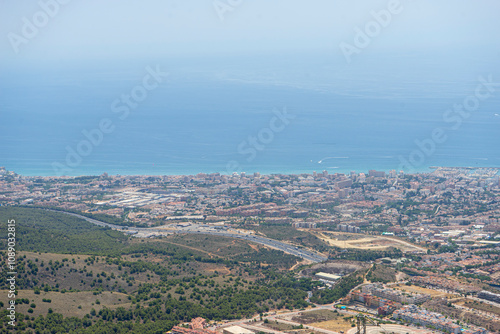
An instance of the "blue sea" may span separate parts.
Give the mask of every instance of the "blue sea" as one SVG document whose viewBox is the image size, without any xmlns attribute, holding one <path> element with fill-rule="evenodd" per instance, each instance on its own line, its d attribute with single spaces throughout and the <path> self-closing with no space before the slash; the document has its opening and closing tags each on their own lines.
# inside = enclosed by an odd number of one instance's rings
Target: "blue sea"
<svg viewBox="0 0 500 334">
<path fill-rule="evenodd" d="M 436 55 L 403 54 L 393 55 L 360 55 L 352 65 L 332 60 L 328 54 L 315 55 L 255 56 L 244 58 L 160 59 L 123 60 L 77 63 L 34 63 L 24 68 L 3 68 L 0 74 L 0 165 L 23 175 L 96 175 L 104 173 L 127 175 L 153 175 L 244 172 L 277 173 L 308 173 L 326 170 L 330 173 L 356 171 L 404 169 L 409 172 L 425 172 L 432 166 L 500 166 L 500 85 L 475 106 L 473 97 L 482 77 L 500 83 L 498 55 L 471 55 L 467 61 Z M 130 107 L 126 116 L 112 107 L 113 103 L 143 84 L 149 68 L 169 73 L 158 85 Z M 109 131 L 91 143 L 82 131 L 96 133 L 102 121 Z M 454 105 L 461 105 L 468 98 L 470 112 L 453 112 Z M 276 117 L 286 111 L 289 116 L 284 121 Z M 71 150 L 80 155 L 68 160 Z"/>
</svg>

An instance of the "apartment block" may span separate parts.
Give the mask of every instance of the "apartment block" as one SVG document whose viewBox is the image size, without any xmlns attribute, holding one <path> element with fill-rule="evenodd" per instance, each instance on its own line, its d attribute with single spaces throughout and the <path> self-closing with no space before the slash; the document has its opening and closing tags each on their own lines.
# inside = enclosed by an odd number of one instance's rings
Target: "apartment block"
<svg viewBox="0 0 500 334">
<path fill-rule="evenodd" d="M 414 294 L 404 293 L 399 290 L 385 288 L 380 284 L 370 284 L 362 287 L 362 291 L 379 297 L 391 300 L 398 302 L 402 304 L 419 304 L 424 302 L 430 299 L 430 295 L 426 294 Z"/>
</svg>

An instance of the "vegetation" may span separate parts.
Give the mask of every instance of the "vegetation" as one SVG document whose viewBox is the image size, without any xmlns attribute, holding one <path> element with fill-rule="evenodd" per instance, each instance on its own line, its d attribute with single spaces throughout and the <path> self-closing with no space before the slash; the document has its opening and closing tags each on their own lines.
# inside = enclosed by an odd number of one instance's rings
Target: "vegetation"
<svg viewBox="0 0 500 334">
<path fill-rule="evenodd" d="M 333 289 L 328 289 L 318 290 L 314 292 L 310 300 L 314 303 L 321 304 L 328 304 L 332 303 L 337 300 L 343 298 L 354 288 L 359 284 L 363 283 L 363 277 L 358 273 L 354 273 L 352 274 L 341 278 L 339 282 L 335 285 Z"/>
<path fill-rule="evenodd" d="M 336 248 L 330 252 L 330 258 L 336 259 L 340 259 L 360 261 L 365 262 L 374 261 L 378 259 L 387 257 L 390 258 L 401 258 L 403 255 L 402 250 L 392 247 L 382 251 L 374 250 L 369 250 L 349 249 L 341 250 L 340 248 Z"/>
<path fill-rule="evenodd" d="M 123 233 L 106 228 L 97 226 L 82 219 L 65 214 L 34 208 L 6 207 L 0 207 L 0 226 L 6 226 L 8 219 L 15 219 L 18 224 L 16 231 L 16 238 L 18 250 L 37 252 L 69 253 L 76 254 L 114 255 L 119 254 L 127 244 L 128 238 Z M 3 249 L 5 249 L 6 235 L 5 233 L 0 240 Z"/>
<path fill-rule="evenodd" d="M 196 236 L 204 238 L 206 247 L 192 236 L 177 236 L 155 240 L 141 240 L 125 237 L 119 232 L 93 225 L 81 219 L 61 213 L 35 208 L 1 207 L 0 220 L 16 219 L 18 251 L 16 284 L 19 290 L 31 291 L 30 298 L 20 299 L 16 325 L 19 331 L 46 333 L 163 333 L 180 322 L 199 316 L 212 320 L 238 319 L 266 312 L 272 309 L 287 309 L 304 308 L 309 305 L 305 300 L 308 294 L 317 284 L 308 279 L 297 279 L 288 269 L 297 262 L 297 258 L 275 250 L 270 250 L 230 239 L 220 240 L 213 236 Z M 72 307 L 82 313 L 79 317 L 64 315 L 69 305 L 61 305 L 58 296 L 74 295 L 76 300 L 81 293 L 93 293 L 92 305 Z M 128 299 L 123 306 L 117 307 L 106 303 L 105 293 L 119 292 Z M 1 312 L 0 331 L 7 329 L 5 310 Z M 5 261 L 6 253 L 0 252 L 1 261 Z M 3 280 L 6 274 L 4 270 L 0 275 Z M 5 246 L 5 239 L 0 241 Z"/>
<path fill-rule="evenodd" d="M 267 237 L 277 240 L 287 240 L 292 242 L 295 244 L 315 249 L 321 252 L 329 250 L 329 246 L 317 237 L 308 232 L 302 231 L 292 227 L 290 224 L 262 224 L 257 227 L 253 226 L 249 227 L 246 227 L 264 235 Z"/>
<path fill-rule="evenodd" d="M 366 275 L 366 279 L 374 283 L 377 282 L 386 283 L 395 282 L 396 280 L 396 270 L 381 264 L 373 264 L 372 268 L 370 269 Z"/>
</svg>

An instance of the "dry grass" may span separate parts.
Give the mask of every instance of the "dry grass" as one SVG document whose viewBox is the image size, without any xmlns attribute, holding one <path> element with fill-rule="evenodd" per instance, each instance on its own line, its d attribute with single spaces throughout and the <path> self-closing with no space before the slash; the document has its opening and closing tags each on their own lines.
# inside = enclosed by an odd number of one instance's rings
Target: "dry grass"
<svg viewBox="0 0 500 334">
<path fill-rule="evenodd" d="M 97 274 L 106 273 L 106 277 L 110 277 L 112 273 L 116 278 L 108 280 L 102 277 L 103 285 L 107 291 L 116 282 L 118 287 L 122 287 L 125 291 L 130 292 L 136 289 L 139 283 L 154 283 L 159 281 L 159 277 L 154 274 L 147 278 L 147 273 L 138 273 L 134 275 L 135 280 L 131 287 L 124 279 L 120 277 L 125 271 L 129 271 L 129 268 L 118 269 L 118 265 L 111 265 L 106 263 L 104 257 L 96 257 L 100 261 L 96 261 L 92 264 L 84 262 L 90 256 L 84 255 L 75 255 L 48 253 L 19 252 L 21 256 L 26 255 L 26 260 L 39 261 L 34 263 L 40 268 L 36 278 L 39 282 L 39 285 L 44 284 L 51 286 L 59 285 L 59 289 L 92 290 L 91 284 L 94 279 L 97 279 Z M 58 261 L 65 265 L 52 274 L 51 270 L 45 271 L 50 267 L 49 262 L 53 262 Z M 128 256 L 124 256 L 123 260 L 136 260 Z M 150 262 L 156 261 L 152 256 L 147 260 Z M 92 277 L 87 276 L 87 272 L 94 272 Z M 69 260 L 65 262 L 62 262 L 64 258 Z M 45 267 L 40 267 L 43 261 Z M 75 259 L 75 263 L 71 262 Z"/>
<path fill-rule="evenodd" d="M 347 321 L 340 317 L 340 318 L 333 320 L 326 321 L 317 323 L 311 323 L 310 326 L 311 326 L 324 329 L 331 330 L 338 332 L 342 331 L 346 332 L 348 330 L 352 328 L 351 322 Z"/>
<path fill-rule="evenodd" d="M 114 292 L 104 292 L 99 295 L 95 295 L 90 291 L 66 293 L 54 292 L 41 292 L 38 296 L 31 290 L 20 290 L 17 298 L 29 298 L 30 304 L 21 304 L 16 306 L 17 311 L 24 314 L 29 315 L 28 311 L 32 302 L 37 306 L 33 310 L 32 316 L 46 315 L 50 307 L 54 312 L 63 314 L 65 316 L 69 317 L 71 316 L 82 317 L 94 308 L 97 312 L 104 307 L 114 309 L 121 306 L 128 309 L 131 305 L 125 294 Z M 0 291 L 1 296 L 7 296 L 7 291 Z M 41 299 L 50 299 L 51 303 L 43 302 Z M 96 304 L 96 300 L 99 300 L 100 304 Z M 1 300 L 5 303 L 7 301 Z"/>
<path fill-rule="evenodd" d="M 305 325 L 303 329 L 293 329 L 294 326 L 290 324 L 279 322 L 271 321 L 268 323 L 262 323 L 261 326 L 277 331 L 290 334 L 324 334 L 321 332 L 319 332 L 306 326 Z"/>
<path fill-rule="evenodd" d="M 323 309 L 321 310 L 315 310 L 301 313 L 297 316 L 295 316 L 290 320 L 296 322 L 304 323 L 304 326 L 308 326 L 331 330 L 339 332 L 340 331 L 346 331 L 351 328 L 351 321 L 343 319 L 345 315 L 329 310 Z"/>
<path fill-rule="evenodd" d="M 455 303 L 456 304 L 462 306 L 479 310 L 495 314 L 500 317 L 500 307 L 484 302 L 462 300 L 462 301 Z"/>
<path fill-rule="evenodd" d="M 391 287 L 393 288 L 404 291 L 416 293 L 427 294 L 431 295 L 431 297 L 456 297 L 455 295 L 447 294 L 443 292 L 430 289 L 417 286 L 413 285 L 409 286 L 408 286 L 404 284 L 400 285 L 396 285 Z"/>
</svg>

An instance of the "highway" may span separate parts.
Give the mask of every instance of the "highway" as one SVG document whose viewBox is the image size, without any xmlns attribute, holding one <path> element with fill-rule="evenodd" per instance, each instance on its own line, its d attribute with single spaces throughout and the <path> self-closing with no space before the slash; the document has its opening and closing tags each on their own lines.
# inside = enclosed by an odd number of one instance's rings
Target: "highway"
<svg viewBox="0 0 500 334">
<path fill-rule="evenodd" d="M 201 226 L 192 225 L 188 227 L 169 226 L 169 230 L 162 228 L 142 228 L 116 225 L 107 223 L 87 217 L 77 214 L 69 212 L 46 209 L 49 211 L 64 213 L 70 215 L 83 219 L 93 224 L 104 227 L 108 227 L 114 229 L 124 231 L 124 230 L 133 232 L 133 231 L 149 233 L 164 233 L 166 232 L 182 234 L 201 234 L 221 236 L 245 240 L 264 245 L 270 247 L 315 263 L 324 262 L 328 258 L 311 251 L 272 239 L 254 235 L 249 233 L 244 233 L 230 228 L 222 229 L 216 229 L 205 225 Z"/>
<path fill-rule="evenodd" d="M 277 249 L 289 254 L 297 256 L 309 261 L 317 263 L 322 262 L 327 260 L 327 258 L 323 256 L 301 248 L 297 247 L 272 239 L 251 235 L 252 234 L 239 233 L 236 231 L 233 233 L 215 231 L 201 230 L 184 230 L 180 231 L 177 231 L 177 233 L 194 233 L 203 234 L 216 235 L 246 240 L 264 245 L 273 248 Z"/>
</svg>

